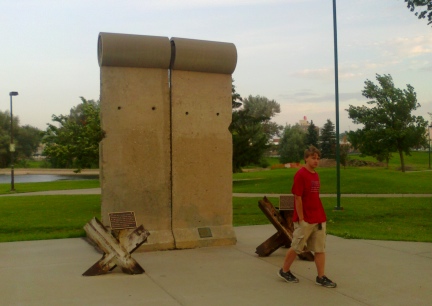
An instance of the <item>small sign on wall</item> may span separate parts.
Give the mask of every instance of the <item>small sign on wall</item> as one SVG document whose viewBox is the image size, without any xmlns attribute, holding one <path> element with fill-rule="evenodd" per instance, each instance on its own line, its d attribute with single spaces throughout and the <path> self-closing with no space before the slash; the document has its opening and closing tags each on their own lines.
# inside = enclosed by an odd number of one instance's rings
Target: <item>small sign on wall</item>
<svg viewBox="0 0 432 306">
<path fill-rule="evenodd" d="M 127 211 L 125 212 L 117 212 L 109 213 L 110 225 L 112 230 L 131 229 L 137 228 L 135 214 L 133 211 Z"/>
</svg>

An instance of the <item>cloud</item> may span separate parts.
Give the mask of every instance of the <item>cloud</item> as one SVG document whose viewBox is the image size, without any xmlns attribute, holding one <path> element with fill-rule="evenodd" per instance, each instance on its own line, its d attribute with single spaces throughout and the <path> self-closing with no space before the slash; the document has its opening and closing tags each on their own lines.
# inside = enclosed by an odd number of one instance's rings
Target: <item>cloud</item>
<svg viewBox="0 0 432 306">
<path fill-rule="evenodd" d="M 326 68 L 309 69 L 305 69 L 294 72 L 292 76 L 296 77 L 312 79 L 329 80 L 334 80 L 335 76 L 335 72 L 334 67 L 324 67 Z M 364 65 L 360 66 L 361 65 L 350 64 L 352 65 L 339 65 L 338 70 L 338 79 L 352 79 L 364 76 Z"/>
<path fill-rule="evenodd" d="M 312 90 L 303 90 L 301 91 L 297 91 L 292 93 L 284 94 L 279 95 L 278 100 L 284 103 L 289 102 L 289 103 L 293 102 L 304 103 L 334 103 L 335 99 L 335 93 L 326 93 L 316 92 Z M 362 96 L 361 92 L 339 92 L 339 100 L 344 101 L 357 101 L 364 100 L 363 96 Z"/>
<path fill-rule="evenodd" d="M 415 57 L 426 54 L 432 54 L 432 36 L 421 35 L 414 37 L 397 37 L 390 39 L 384 40 L 380 42 L 375 42 L 371 43 L 368 47 L 372 48 L 376 48 L 381 51 L 381 56 L 388 57 L 398 58 L 405 57 Z"/>
</svg>

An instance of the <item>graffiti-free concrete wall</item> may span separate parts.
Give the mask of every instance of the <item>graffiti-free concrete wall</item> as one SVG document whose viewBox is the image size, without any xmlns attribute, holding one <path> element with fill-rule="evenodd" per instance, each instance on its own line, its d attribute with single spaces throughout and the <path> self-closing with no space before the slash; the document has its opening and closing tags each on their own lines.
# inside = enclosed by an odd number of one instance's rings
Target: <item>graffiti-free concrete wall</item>
<svg viewBox="0 0 432 306">
<path fill-rule="evenodd" d="M 102 205 L 102 220 L 105 225 L 109 225 L 108 212 L 134 211 L 138 225 L 143 224 L 150 232 L 148 244 L 157 249 L 174 248 L 174 241 L 171 226 L 171 173 L 170 150 L 170 107 L 168 71 L 171 55 L 171 49 L 169 39 L 165 37 L 159 37 L 102 33 L 99 37 L 99 61 L 101 68 L 101 127 L 106 133 L 101 145 L 100 167 L 101 171 Z"/>
<path fill-rule="evenodd" d="M 232 227 L 232 138 L 228 129 L 232 117 L 231 94 L 232 83 L 231 74 L 234 70 L 237 57 L 236 50 L 233 44 L 176 38 L 172 38 L 171 42 L 176 53 L 171 69 L 172 133 L 172 175 L 173 205 L 172 209 L 174 237 L 178 248 L 190 248 L 211 245 L 220 245 L 235 244 L 236 240 Z M 201 238 L 202 233 L 212 237 Z"/>
<path fill-rule="evenodd" d="M 233 44 L 176 38 L 169 39 L 162 37 L 101 33 L 99 37 L 98 54 L 101 71 L 101 120 L 106 136 L 101 143 L 102 220 L 105 225 L 109 225 L 108 213 L 134 210 L 138 224 L 143 224 L 150 232 L 147 244 L 142 245 L 141 250 L 154 250 L 235 244 L 236 240 L 232 225 L 232 140 L 228 128 L 231 121 L 231 75 L 235 68 L 237 59 L 236 49 Z"/>
</svg>

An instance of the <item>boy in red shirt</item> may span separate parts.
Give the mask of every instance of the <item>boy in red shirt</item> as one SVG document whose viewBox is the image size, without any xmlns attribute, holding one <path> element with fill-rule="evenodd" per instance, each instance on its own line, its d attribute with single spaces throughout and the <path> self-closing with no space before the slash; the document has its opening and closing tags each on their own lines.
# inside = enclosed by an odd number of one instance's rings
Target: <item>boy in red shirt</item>
<svg viewBox="0 0 432 306">
<path fill-rule="evenodd" d="M 319 196 L 320 183 L 318 174 L 315 170 L 319 163 L 320 157 L 320 151 L 312 145 L 304 152 L 305 166 L 295 173 L 292 189 L 295 201 L 293 218 L 294 226 L 293 238 L 291 246 L 287 252 L 283 266 L 278 273 L 278 276 L 288 282 L 296 283 L 300 281 L 290 272 L 290 268 L 297 255 L 302 252 L 305 246 L 315 254 L 315 262 L 318 274 L 315 284 L 334 289 L 337 285 L 325 276 L 325 252 L 326 230 L 326 215 Z"/>
</svg>

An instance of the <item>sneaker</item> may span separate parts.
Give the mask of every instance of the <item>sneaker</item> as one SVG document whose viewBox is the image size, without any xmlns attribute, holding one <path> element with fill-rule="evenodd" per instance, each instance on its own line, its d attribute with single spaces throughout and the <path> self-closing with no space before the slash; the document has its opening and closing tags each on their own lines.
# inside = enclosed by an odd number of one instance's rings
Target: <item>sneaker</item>
<svg viewBox="0 0 432 306">
<path fill-rule="evenodd" d="M 297 283 L 300 281 L 289 271 L 284 273 L 282 269 L 280 269 L 277 274 L 280 278 L 284 279 L 286 282 Z"/>
<path fill-rule="evenodd" d="M 317 276 L 316 279 L 316 284 L 319 285 L 329 288 L 334 288 L 338 285 L 337 284 L 333 282 L 325 276 L 321 277 L 321 278 Z"/>
</svg>

